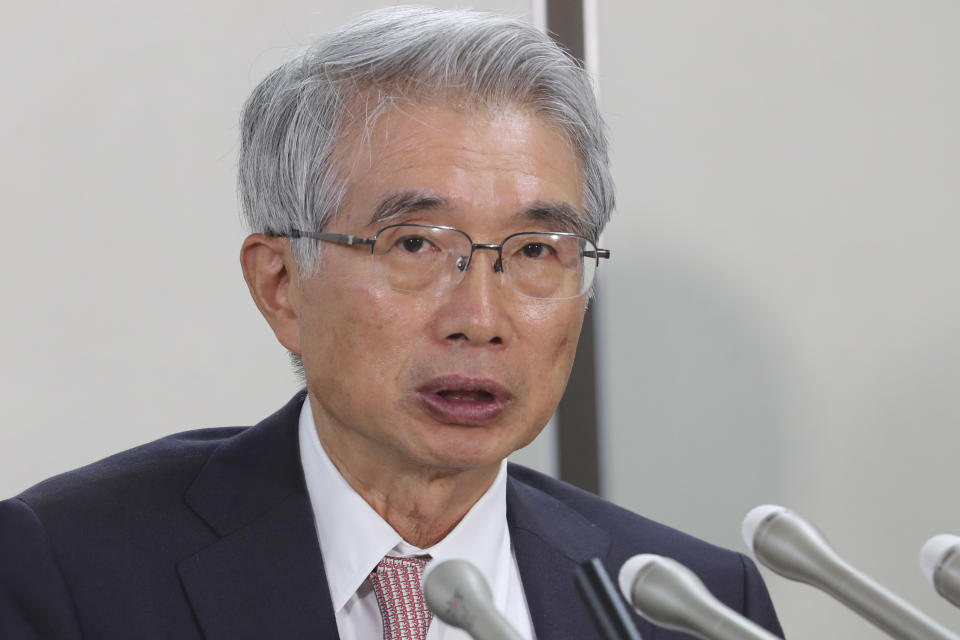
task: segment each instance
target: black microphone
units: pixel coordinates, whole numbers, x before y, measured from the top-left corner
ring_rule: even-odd
[[[706,640],[779,640],[777,637],[722,603],[714,597],[693,572],[679,562],[662,556],[645,554],[632,557],[622,567],[619,574],[619,582],[622,593],[638,612],[660,626],[692,634]]]
[[[451,559],[428,565],[423,580],[423,591],[426,602],[435,615],[448,624],[464,630],[475,640],[523,640],[520,635],[494,606],[490,587],[479,570],[467,560]]]
[[[574,580],[581,598],[590,612],[594,621],[604,640],[642,640],[641,636],[633,622],[620,594],[617,590],[599,558],[593,558],[574,569]]]
[[[956,606],[960,606],[960,536],[947,534],[941,534],[933,537],[924,544],[920,553],[920,564],[923,574],[939,594]]]
[[[903,640],[960,640],[956,635],[842,559],[813,525],[783,507],[763,504],[750,511],[743,522],[743,535],[748,547],[759,561],[782,576],[812,585],[826,592],[891,636]]]

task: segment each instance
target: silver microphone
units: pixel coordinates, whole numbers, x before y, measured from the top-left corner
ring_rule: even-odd
[[[939,594],[956,606],[960,606],[960,536],[947,534],[941,534],[933,537],[924,544],[921,550],[919,559],[922,572],[927,579]]]
[[[491,589],[480,571],[471,563],[465,560],[451,559],[428,565],[423,580],[423,591],[426,602],[435,615],[448,624],[464,630],[475,640],[523,640],[520,635],[494,606]]]
[[[760,562],[784,577],[806,583],[823,590],[891,636],[903,640],[960,640],[956,635],[869,577],[853,567],[839,556],[815,527],[784,507],[763,504],[750,511],[743,522],[743,533],[746,544]]]
[[[630,558],[622,567],[619,574],[619,585],[624,596],[640,614],[662,627],[693,634],[705,640],[779,640],[776,636],[722,603],[713,596],[693,572],[677,561],[661,556],[649,554],[642,554]]]

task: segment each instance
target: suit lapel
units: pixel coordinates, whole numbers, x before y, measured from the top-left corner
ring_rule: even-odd
[[[573,578],[573,570],[581,563],[595,556],[603,556],[609,543],[606,534],[556,499],[510,477],[507,492],[507,507],[508,523],[530,613],[538,640],[562,640],[566,638],[598,638],[597,633],[577,593]]]
[[[201,628],[209,640],[275,637],[290,638],[334,639],[338,637],[335,618],[329,594],[311,508],[300,465],[297,425],[304,394],[300,394],[274,415],[220,447],[214,452],[185,496],[188,505],[221,537],[218,541],[179,563],[178,571]]]
[[[515,478],[509,477],[507,493],[507,518],[516,557],[537,640],[565,640],[569,638],[597,639],[601,637],[580,597],[574,582],[574,569],[595,556],[605,561],[611,540],[608,534],[558,499]],[[644,639],[653,637],[654,629],[646,620],[634,619]]]

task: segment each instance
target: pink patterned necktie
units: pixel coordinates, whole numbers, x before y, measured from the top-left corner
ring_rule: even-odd
[[[425,640],[432,615],[425,603],[421,587],[421,579],[429,557],[417,557],[403,558],[386,556],[370,575],[383,623],[383,640]]]

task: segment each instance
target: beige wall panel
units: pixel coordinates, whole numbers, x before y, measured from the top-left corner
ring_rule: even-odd
[[[955,453],[960,445],[960,253],[960,118],[960,6],[954,2],[783,1],[599,2],[599,85],[613,140],[620,206],[605,239],[614,257],[604,270],[599,310],[605,465],[608,496],[626,506],[720,544],[744,550],[738,534],[743,515],[757,503],[783,503],[817,523],[846,558],[954,628],[960,628],[960,614],[924,584],[915,559],[922,543],[937,532],[960,533]],[[879,633],[813,589],[767,574],[789,637],[876,638]]]

